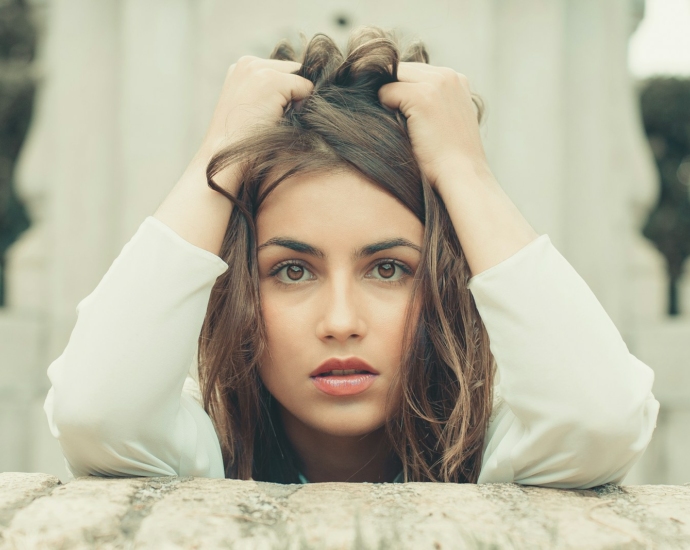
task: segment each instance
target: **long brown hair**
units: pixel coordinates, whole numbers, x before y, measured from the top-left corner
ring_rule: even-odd
[[[393,33],[368,26],[352,34],[344,55],[330,38],[319,33],[306,44],[300,58],[286,41],[279,43],[270,57],[302,62],[298,74],[314,82],[314,92],[299,105],[291,105],[277,124],[258,129],[252,136],[216,154],[207,168],[208,184],[235,204],[220,253],[230,267],[214,285],[199,341],[199,372],[205,408],[214,422],[220,440],[227,477],[289,483],[297,483],[300,462],[283,431],[277,405],[258,375],[259,361],[267,339],[261,314],[254,219],[263,200],[281,182],[298,173],[352,170],[395,197],[425,225],[421,262],[414,278],[411,301],[422,304],[414,320],[408,307],[399,383],[401,397],[385,428],[408,481],[476,482],[480,471],[485,432],[492,407],[495,366],[487,333],[467,285],[471,275],[467,261],[442,200],[423,177],[414,156],[403,115],[384,109],[378,99],[378,88],[396,80],[398,61],[429,62],[423,43],[415,41],[403,46]],[[230,165],[242,166],[242,178],[235,197],[213,183],[213,176]],[[473,97],[480,123],[484,107],[478,95]]]

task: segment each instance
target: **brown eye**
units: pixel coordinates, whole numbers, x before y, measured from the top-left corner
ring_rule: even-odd
[[[283,262],[272,269],[269,275],[275,279],[276,283],[284,285],[290,285],[295,286],[316,279],[307,267],[298,263],[291,263]]]
[[[287,275],[291,280],[296,281],[300,279],[303,275],[304,271],[303,267],[296,265],[290,265],[287,269]]]
[[[380,263],[376,264],[370,272],[369,276],[379,281],[394,284],[403,284],[413,273],[411,269],[404,263],[391,260],[382,260]]]
[[[390,263],[382,263],[384,264],[379,264],[378,269],[378,274],[387,279],[391,277],[395,274],[395,268],[394,264]]]

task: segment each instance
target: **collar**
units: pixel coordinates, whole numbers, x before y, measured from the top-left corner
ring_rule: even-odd
[[[403,471],[400,471],[397,476],[396,476],[392,482],[393,483],[403,483]],[[301,472],[298,472],[299,479],[301,484],[305,484],[310,483],[306,478]]]

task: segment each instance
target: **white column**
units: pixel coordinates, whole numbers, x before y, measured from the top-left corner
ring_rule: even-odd
[[[52,358],[62,352],[76,319],[75,305],[93,290],[112,261],[115,250],[115,228],[120,215],[121,185],[117,137],[118,120],[119,70],[118,2],[114,0],[95,2],[87,0],[58,0],[53,5],[51,15],[54,51],[46,66],[46,81],[50,83],[50,92],[45,99],[50,118],[49,136],[44,143],[50,150],[37,153],[34,164],[44,163],[47,156],[50,194],[49,209],[50,238],[48,242],[50,263],[49,276],[51,330],[48,352]]]
[[[151,215],[175,184],[198,146],[190,136],[191,118],[195,80],[193,63],[196,50],[196,11],[191,0],[127,0],[122,2],[121,23],[122,64],[119,82],[120,88],[120,124],[118,142],[121,153],[120,179],[118,185],[122,191],[122,209],[118,238],[119,247],[129,240],[145,217]]]
[[[76,318],[75,305],[94,288],[113,259],[114,230],[119,214],[116,129],[117,125],[118,67],[118,1],[54,0],[47,9],[47,27],[38,62],[40,79],[33,123],[18,166],[17,179],[20,196],[27,200],[32,221],[32,228],[20,238],[9,253],[8,286],[9,314],[33,319],[34,327],[13,340],[14,352],[3,346],[1,364],[21,370],[31,381],[31,388],[24,401],[24,411],[13,419],[15,427],[23,423],[23,433],[30,456],[25,458],[23,468],[54,473],[64,478],[65,472],[57,443],[50,435],[41,407],[49,386],[46,368],[63,350]],[[14,329],[3,331],[7,335],[23,325],[14,322]],[[17,354],[30,361],[16,361]]]
[[[494,2],[496,17],[493,91],[489,99],[489,136],[491,140],[490,160],[500,184],[539,233],[547,233],[558,248],[563,249],[565,228],[561,213],[563,200],[566,158],[569,153],[564,140],[565,108],[563,94],[565,2],[561,0],[501,0]]]

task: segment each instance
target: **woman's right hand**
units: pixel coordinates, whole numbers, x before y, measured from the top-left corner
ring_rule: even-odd
[[[289,101],[305,99],[313,90],[313,82],[293,74],[301,67],[299,63],[280,60],[267,60],[249,56],[243,57],[229,68],[218,102],[202,144],[178,182],[155,212],[154,217],[166,224],[187,241],[219,256],[233,206],[232,202],[207,184],[206,171],[210,160],[217,152],[249,134],[258,125],[272,124],[280,120]],[[232,196],[236,196],[239,183],[238,169],[230,167],[213,176],[213,181]]]
[[[301,66],[298,62],[257,58],[252,56],[243,56],[234,64],[228,70],[219,99],[197,157],[203,159],[207,163],[214,154],[249,134],[254,127],[276,122],[282,117],[285,109],[290,102],[304,99],[313,91],[313,82],[294,74]],[[220,173],[213,180],[228,191],[234,194],[236,182],[232,174]]]

